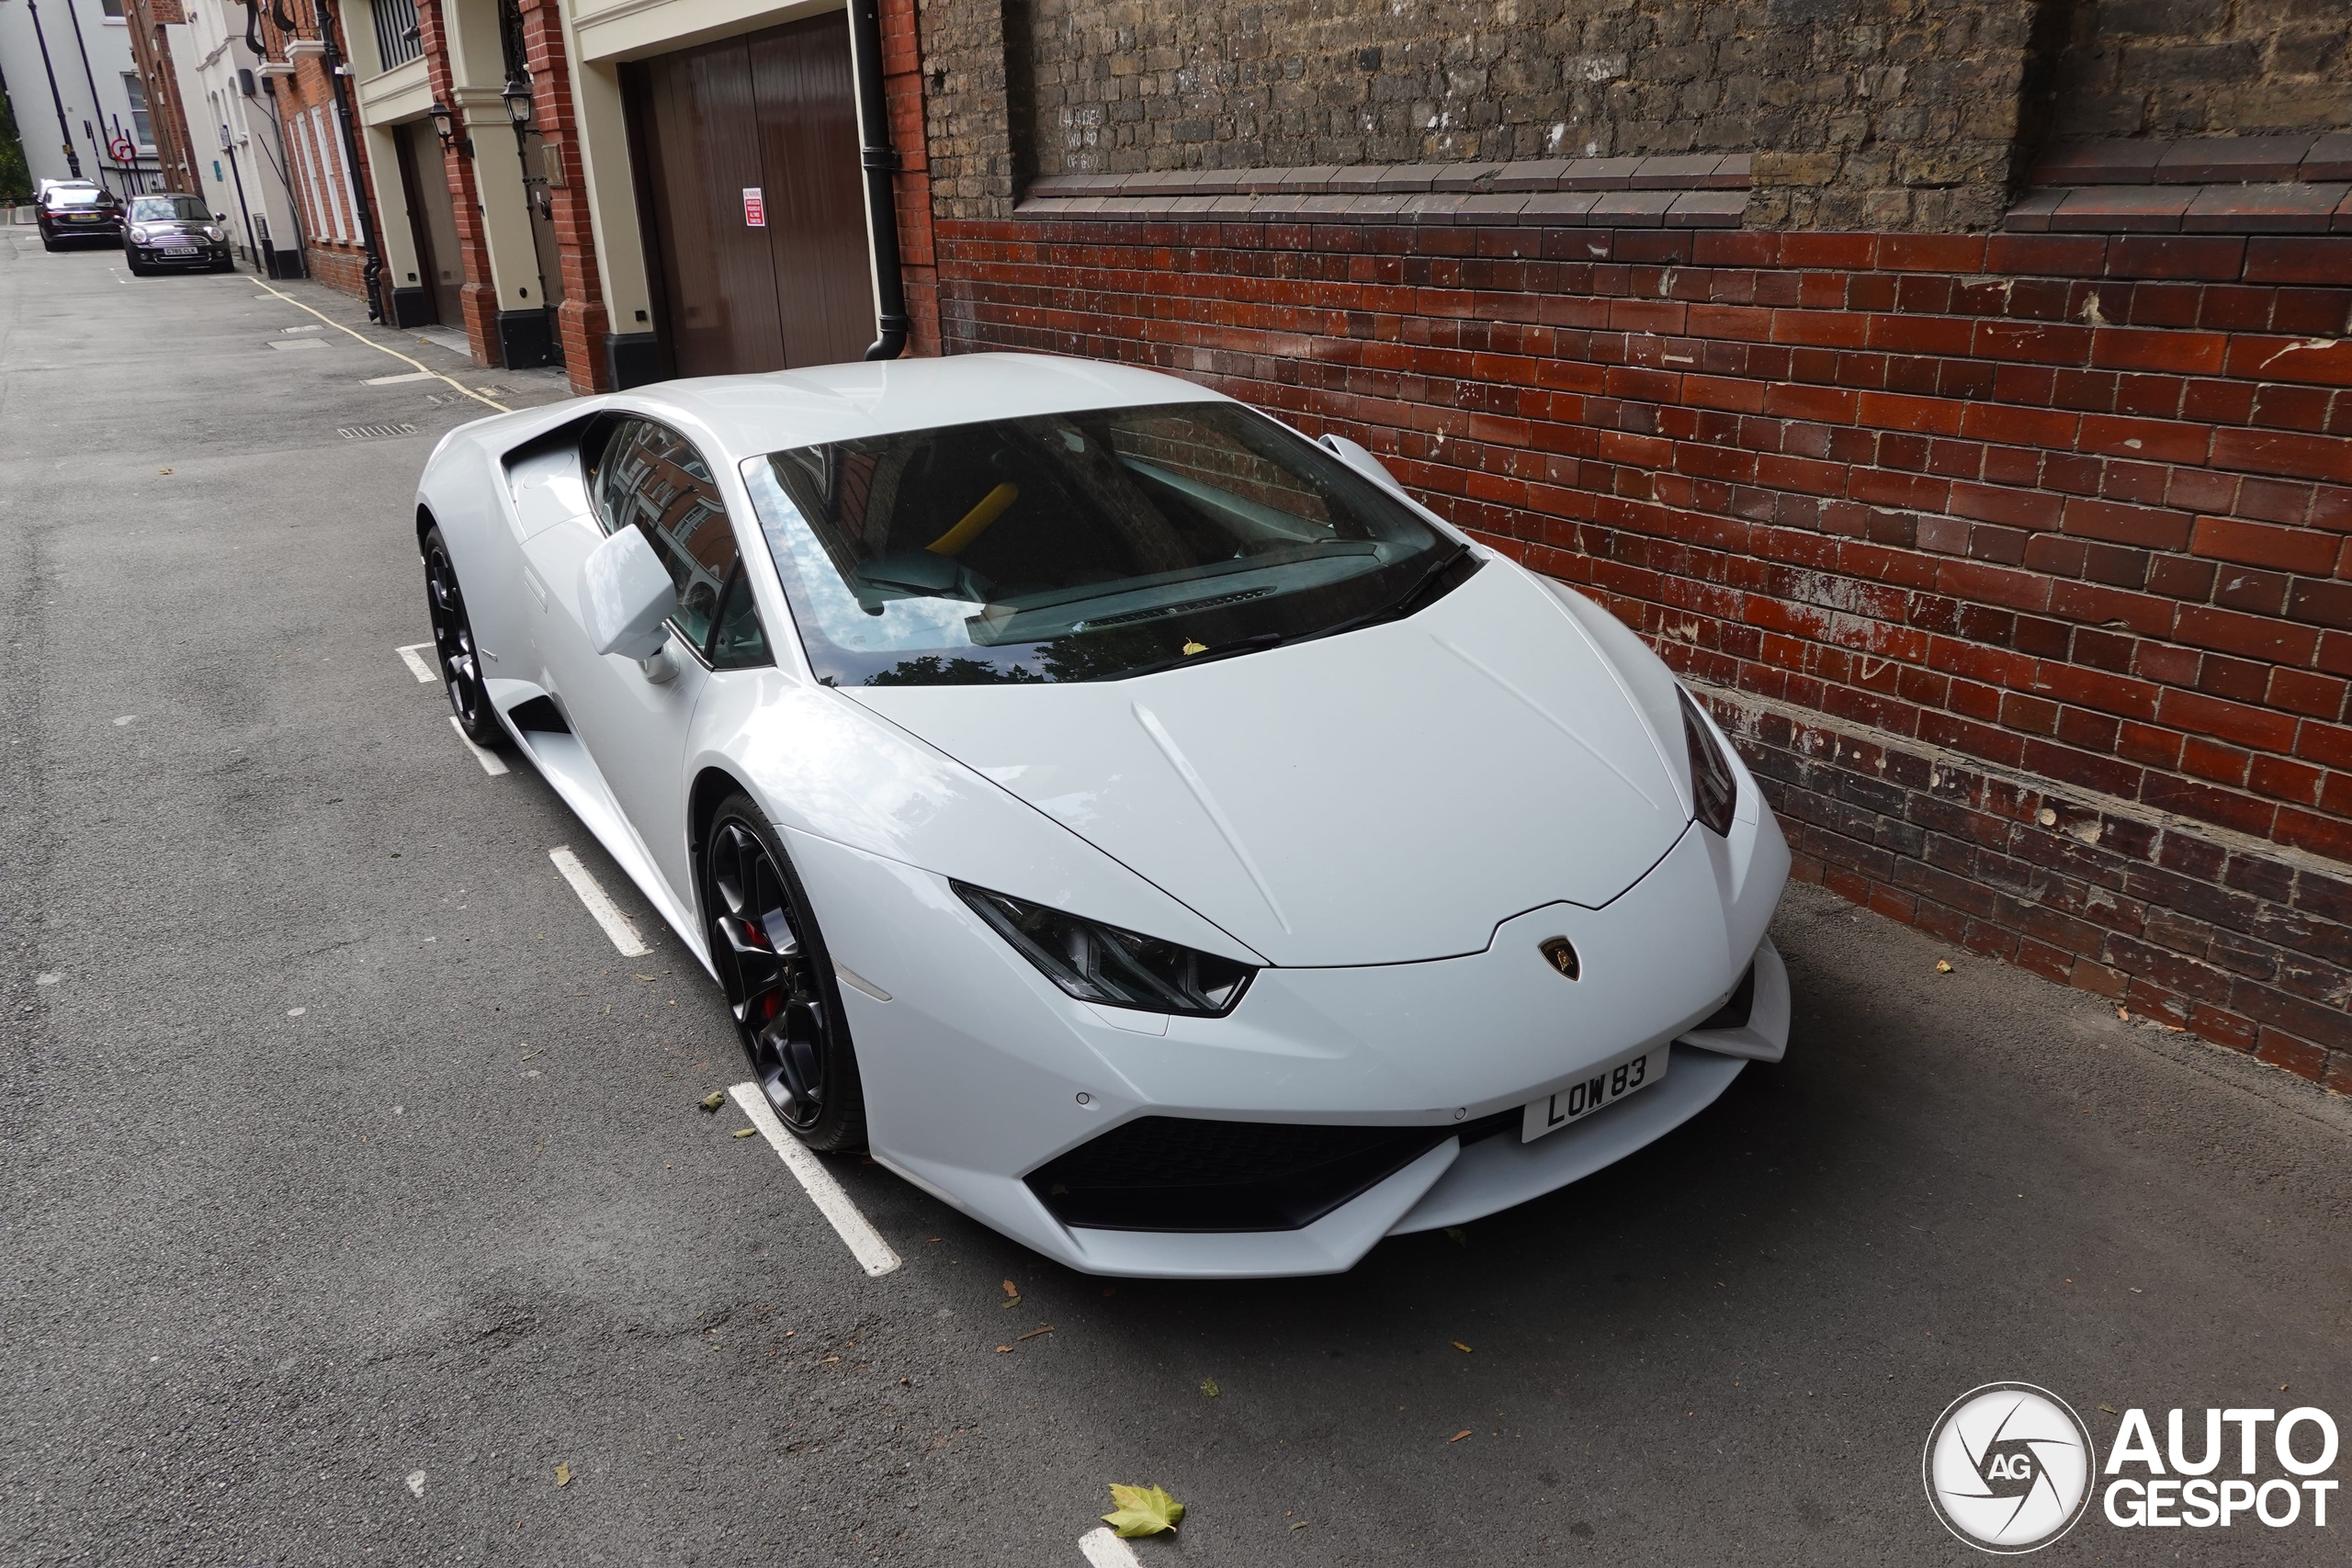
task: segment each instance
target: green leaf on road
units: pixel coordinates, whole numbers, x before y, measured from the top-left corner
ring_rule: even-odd
[[[1117,1511],[1101,1517],[1120,1537],[1133,1539],[1175,1530],[1184,1515],[1185,1506],[1157,1486],[1138,1487],[1114,1483],[1109,1488]]]
[[[716,1113],[725,1103],[725,1094],[720,1091],[714,1091],[698,1101],[701,1110],[708,1113]]]

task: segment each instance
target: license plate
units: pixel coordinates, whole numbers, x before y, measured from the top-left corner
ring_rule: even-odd
[[[1589,1115],[1662,1078],[1668,1068],[1670,1048],[1662,1044],[1645,1055],[1614,1063],[1523,1107],[1521,1142],[1530,1142]]]
[[[197,253],[196,248],[189,246],[166,246],[162,248],[161,254],[167,256],[194,256]]]

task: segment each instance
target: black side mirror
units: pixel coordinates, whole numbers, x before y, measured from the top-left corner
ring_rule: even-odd
[[[227,220],[225,212],[215,212],[213,215],[214,221],[219,222],[225,223]]]

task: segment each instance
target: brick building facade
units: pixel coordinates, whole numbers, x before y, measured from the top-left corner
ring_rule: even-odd
[[[179,0],[125,0],[123,10],[130,45],[144,93],[161,188],[189,193],[202,192],[203,187],[182,96],[178,65],[174,58],[167,28],[185,26],[187,17]]]
[[[258,33],[266,52],[258,69],[265,118],[294,197],[307,272],[339,290],[368,299],[368,237],[377,221],[368,194],[372,188],[367,151],[345,133],[348,110],[330,73],[331,63],[349,61],[349,45],[341,17],[316,0],[286,0],[282,6],[259,7]],[[279,25],[281,14],[293,21],[290,28]]]
[[[2340,8],[2290,0],[2088,0],[1932,6],[1924,0],[1561,1],[1513,6],[1284,1],[1160,9],[1092,0],[926,0],[921,10],[929,161],[944,345],[1091,354],[1168,368],[1373,447],[1436,507],[1499,547],[1592,592],[1657,645],[1735,732],[1788,827],[1800,874],[1895,917],[2331,1085],[2352,1090],[2352,75]]]

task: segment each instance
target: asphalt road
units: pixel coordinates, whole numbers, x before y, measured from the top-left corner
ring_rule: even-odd
[[[765,1143],[695,1100],[743,1076],[718,995],[671,938],[621,959],[548,860],[568,843],[649,934],[659,922],[526,764],[488,776],[394,651],[428,636],[407,506],[431,441],[480,409],[386,355],[232,276],[129,280],[115,252],[50,255],[21,228],[0,237],[0,1561],[12,1564],[667,1563],[1074,1564],[1111,1482],[1159,1483],[1191,1506],[1179,1540],[1137,1542],[1146,1563],[1968,1562],[1922,1500],[1920,1445],[1949,1401],[1988,1380],[2042,1383],[2082,1411],[2103,1448],[2132,1408],[2315,1404],[2352,1418],[2352,1118],[2344,1100],[2009,970],[1973,961],[1809,889],[1792,889],[1776,930],[1799,996],[1794,1044],[1673,1137],[1589,1181],[1464,1230],[1389,1241],[1347,1277],[1258,1284],[1106,1284],[1046,1264],[854,1157],[829,1163],[906,1266],[867,1279]],[[2044,1561],[2337,1562],[2352,1500],[2329,1528],[2120,1530],[2092,1516]],[[512,403],[562,395],[552,376],[474,371],[441,349],[371,333]],[[286,286],[341,321],[360,321],[348,299]],[[339,429],[404,423],[417,434],[345,439]]]

